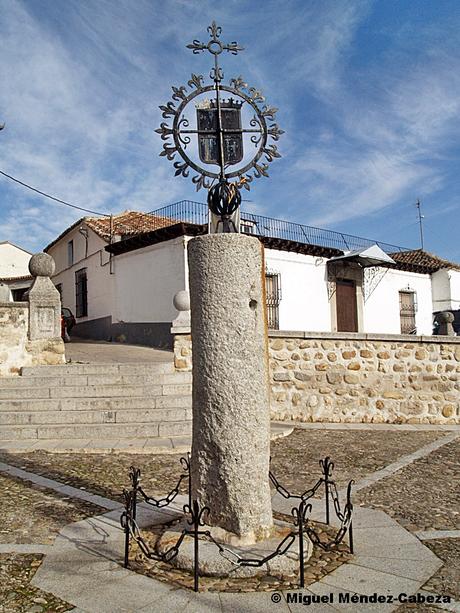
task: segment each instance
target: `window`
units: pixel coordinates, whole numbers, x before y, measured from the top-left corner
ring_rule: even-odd
[[[266,302],[268,326],[269,329],[279,329],[279,306],[281,298],[281,289],[280,274],[278,273],[266,272],[265,276],[266,294]]]
[[[62,303],[62,283],[56,284],[56,288],[59,293],[61,301]]]
[[[83,317],[87,316],[88,312],[87,291],[87,277],[86,268],[75,272],[76,301],[76,317]]]
[[[240,231],[241,233],[250,234],[254,234],[256,229],[256,224],[254,221],[245,219],[241,219],[240,224]]]
[[[13,289],[11,290],[12,296],[12,300],[15,302],[20,302],[24,300],[25,300],[26,296],[25,296],[29,289],[30,289],[28,286],[27,288]]]
[[[417,308],[416,297],[416,293],[410,289],[399,291],[400,316],[401,328],[401,334],[416,334],[416,325],[415,316]]]
[[[68,262],[68,266],[72,266],[74,262],[74,247],[73,240],[72,240],[70,241],[69,241],[67,246]]]

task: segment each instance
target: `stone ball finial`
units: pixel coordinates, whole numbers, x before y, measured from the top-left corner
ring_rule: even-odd
[[[455,319],[454,314],[449,311],[445,311],[438,313],[436,316],[436,318],[439,323],[453,323]]]
[[[29,271],[33,277],[50,277],[54,274],[55,268],[55,263],[53,258],[49,254],[42,252],[33,255],[29,262]]]
[[[190,297],[189,292],[185,290],[181,290],[174,295],[173,302],[174,307],[179,311],[190,311]]]

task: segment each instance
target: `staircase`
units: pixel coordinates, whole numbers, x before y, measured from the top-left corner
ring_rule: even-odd
[[[24,367],[21,376],[0,378],[0,449],[16,450],[49,449],[55,451],[83,450],[88,451],[121,451],[125,449],[147,452],[153,448],[179,452],[188,446],[191,433],[191,373],[176,373],[172,362],[155,362],[151,363],[98,363]]]

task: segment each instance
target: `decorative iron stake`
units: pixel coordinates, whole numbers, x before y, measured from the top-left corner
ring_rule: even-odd
[[[320,460],[320,465],[322,469],[325,487],[325,497],[326,519],[326,524],[329,525],[330,523],[330,513],[329,502],[330,492],[329,483],[332,476],[332,472],[334,464],[328,455],[324,460]]]

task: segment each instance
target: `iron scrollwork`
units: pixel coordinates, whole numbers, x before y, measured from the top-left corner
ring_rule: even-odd
[[[223,70],[218,64],[218,56],[225,51],[234,55],[244,49],[235,42],[223,43],[220,39],[222,29],[214,22],[207,28],[211,39],[206,43],[195,40],[187,46],[195,54],[207,51],[214,56],[214,66],[209,74],[214,84],[204,85],[204,76],[193,74],[187,84],[172,88],[172,99],[160,107],[164,120],[156,131],[161,137],[164,145],[160,155],[173,162],[176,176],[189,177],[190,171],[194,173],[191,178],[197,191],[202,188],[210,189],[215,181],[233,183],[236,189],[243,187],[248,191],[253,179],[268,176],[269,164],[275,159],[281,157],[276,145],[268,140],[278,141],[283,132],[275,122],[276,108],[266,104],[264,96],[255,87],[249,87],[242,77],[232,78],[227,85],[223,83]],[[197,101],[197,127],[190,127],[190,119],[185,114],[190,104],[200,96],[209,93],[211,99]],[[246,134],[255,149],[254,155],[241,168],[231,169],[243,160],[243,138]],[[219,166],[219,170],[212,170],[192,159],[186,147],[190,145],[192,136],[196,136],[200,160],[203,164]],[[248,127],[243,126],[241,112],[245,104],[253,115]],[[228,99],[223,99],[228,93]]]

